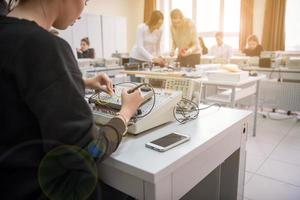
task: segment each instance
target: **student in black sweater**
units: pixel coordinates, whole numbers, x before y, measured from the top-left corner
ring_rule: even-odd
[[[246,55],[247,56],[253,57],[258,56],[258,58],[263,50],[262,44],[261,46],[259,43],[259,41],[256,35],[250,35],[247,39],[247,45],[245,49],[243,51]]]
[[[111,80],[104,74],[87,80],[83,80],[75,58],[70,47],[67,42],[49,33],[52,26],[58,29],[64,29],[73,24],[83,10],[86,0],[19,0],[17,6],[6,16],[0,16],[0,89],[1,93],[0,106],[0,200],[6,200],[23,199],[21,200],[44,199],[117,199],[113,197],[101,197],[101,189],[98,183],[97,168],[96,163],[100,162],[114,152],[118,147],[127,128],[127,122],[136,111],[143,100],[139,91],[129,94],[125,90],[122,94],[123,105],[119,115],[114,118],[106,125],[98,129],[94,124],[92,113],[84,98],[85,87],[105,90],[109,93],[113,92]]]
[[[90,42],[88,37],[81,39],[81,45],[80,43],[81,48],[79,49],[77,49],[77,55],[78,59],[91,58],[91,59],[95,58],[95,50],[93,48],[89,48],[90,46]]]

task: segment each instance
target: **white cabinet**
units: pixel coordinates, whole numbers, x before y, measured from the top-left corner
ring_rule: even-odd
[[[76,20],[78,21],[72,26],[73,38],[73,48],[80,48],[80,42],[82,38],[88,37],[88,17],[87,15],[83,15],[80,20]],[[93,48],[93,44],[91,42],[91,48]]]
[[[76,54],[76,48],[80,48],[80,42],[82,38],[88,37],[90,41],[91,46],[90,47],[95,49],[96,56],[97,58],[110,57],[112,53],[119,52],[127,52],[127,19],[124,17],[109,16],[105,16],[89,14],[83,14],[80,20],[77,21],[74,25],[63,31],[60,31],[60,36],[67,41],[70,45],[74,53]]]
[[[116,52],[115,51],[116,42],[115,39],[116,38],[115,35],[117,34],[115,28],[115,22],[114,17],[108,16],[104,16],[102,17],[103,29],[103,41],[104,53],[104,57],[110,57],[112,53]]]
[[[95,48],[96,57],[103,57],[102,37],[102,29],[101,20],[101,16],[97,15],[88,15],[87,22],[87,29],[89,40],[90,38],[91,48]]]
[[[124,17],[116,17],[116,32],[119,34],[116,34],[116,50],[119,52],[123,53],[127,52],[127,19]]]
[[[127,19],[123,17],[102,16],[103,28],[103,39],[104,53],[104,57],[111,57],[111,54],[116,52],[117,51],[122,53],[127,52]]]

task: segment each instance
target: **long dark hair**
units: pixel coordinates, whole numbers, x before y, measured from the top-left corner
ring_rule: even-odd
[[[155,11],[153,11],[150,18],[146,23],[149,27],[150,28],[151,28],[156,25],[159,21],[160,20],[164,20],[164,16],[162,12],[157,10]]]
[[[5,15],[7,14],[15,8],[17,4],[18,5],[19,3],[23,3],[29,0],[0,0],[0,15],[3,14],[1,15]]]
[[[8,11],[8,5],[6,1],[4,0],[0,0],[0,15],[7,15]]]

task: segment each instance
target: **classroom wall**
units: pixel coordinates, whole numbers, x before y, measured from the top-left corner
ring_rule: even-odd
[[[142,23],[143,19],[144,9],[144,0],[92,0],[88,2],[88,6],[86,8],[84,12],[87,13],[98,14],[108,16],[119,16],[126,17],[127,19],[127,31],[128,43],[127,49],[128,47],[128,52],[130,52],[130,50],[134,44],[136,35],[136,29],[138,25],[138,24]]]

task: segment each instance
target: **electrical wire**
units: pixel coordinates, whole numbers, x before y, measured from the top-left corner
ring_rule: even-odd
[[[187,99],[183,99],[176,105],[178,106],[174,107],[173,112],[174,119],[181,124],[184,124],[195,119],[199,116],[199,112],[201,112],[197,109],[199,109],[198,105],[192,101],[191,101]],[[180,117],[179,117],[175,114],[178,114],[182,116]],[[196,113],[193,113],[194,112]]]
[[[219,107],[218,109],[222,108],[221,107],[221,105],[216,103],[203,108],[199,108],[199,106],[194,102],[190,100],[186,99],[182,99],[173,110],[173,115],[176,121],[180,123],[180,124],[184,124],[188,122],[196,119],[199,117],[200,111],[202,111],[210,108],[214,106],[218,106]],[[181,116],[178,116],[179,115]]]
[[[153,110],[155,106],[156,102],[156,94],[153,87],[149,84],[147,83],[145,86],[149,87],[152,91],[153,95],[153,103],[151,107],[147,113],[141,116],[135,116],[139,119],[143,118],[149,115]]]
[[[203,108],[199,108],[198,104],[190,100],[186,99],[183,99],[174,107],[173,112],[174,119],[181,124],[184,124],[190,121],[194,120],[198,118],[201,110],[202,111],[208,109],[214,106],[218,106],[220,110],[221,106],[220,104],[212,104],[207,106]],[[141,84],[139,85],[135,83],[131,82],[125,82],[121,83],[115,84],[115,86],[127,84],[131,84],[136,86],[135,88],[139,87],[139,88],[144,86],[150,88],[153,94],[153,102],[151,107],[148,112],[142,115],[137,115],[133,116],[131,120],[129,121],[134,123],[139,119],[145,118],[147,116],[152,112],[155,106],[156,102],[156,94],[154,89],[150,84],[146,83]],[[104,106],[108,108],[113,109],[109,105],[111,102],[108,100],[101,100],[100,97],[101,99],[100,93],[104,91],[100,91],[92,95],[89,99],[89,103],[93,103],[100,106]],[[149,102],[146,103],[141,105],[140,108],[149,103]]]
[[[150,84],[146,83],[139,84],[131,82],[123,82],[121,83],[116,84],[113,86],[118,86],[127,84],[131,84],[135,86],[135,87],[131,89],[137,89],[144,86],[150,88],[153,94],[153,102],[151,107],[149,110],[149,111],[142,115],[136,115],[132,117],[131,121],[135,122],[139,119],[143,118],[149,115],[153,110],[155,106],[156,102],[156,94],[153,87]],[[104,92],[102,91],[97,91],[88,99],[89,103],[93,103],[99,106],[103,106],[109,109],[114,109],[110,107],[109,104],[113,102],[109,101],[113,99],[110,99],[102,100],[100,94]],[[146,103],[142,104],[139,108],[143,107],[144,105],[148,103],[147,101]],[[121,96],[116,96],[119,98],[121,98]]]
[[[147,83],[137,84],[138,83],[128,82],[123,82],[121,83],[115,85],[117,85],[132,84],[138,87],[139,88],[135,88],[137,89],[144,86],[150,88],[153,94],[153,103],[150,109],[146,114],[142,115],[135,115],[133,118],[134,121],[137,121],[135,120],[143,118],[149,115],[153,110],[155,106],[156,102],[156,94],[154,90],[154,89],[151,84]],[[143,104],[139,107],[141,108],[143,105]]]

